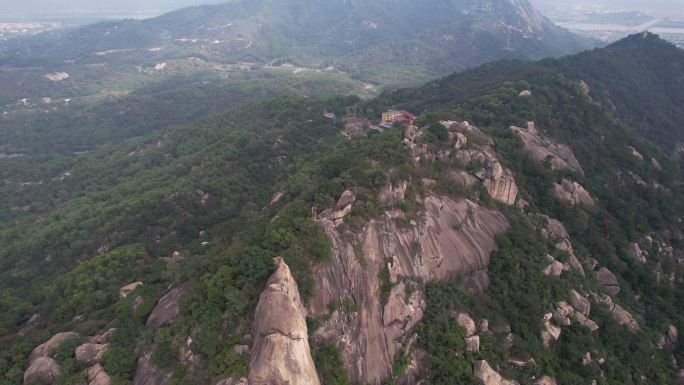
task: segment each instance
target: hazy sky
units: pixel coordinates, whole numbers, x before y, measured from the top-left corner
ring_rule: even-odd
[[[119,12],[124,11],[168,10],[191,5],[222,2],[220,0],[0,0],[0,20],[3,16],[12,15],[26,15],[32,13],[43,14],[56,13],[68,13],[74,10],[92,11],[96,12],[107,11]],[[684,0],[557,0],[531,0],[533,4],[542,9],[563,7],[572,8],[579,6],[603,5],[612,8],[657,8],[661,9],[671,7],[678,9],[684,7]]]

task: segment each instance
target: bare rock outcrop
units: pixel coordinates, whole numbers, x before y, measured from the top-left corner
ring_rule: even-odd
[[[579,312],[586,316],[589,316],[591,309],[591,305],[590,301],[575,290],[571,288],[570,293],[570,302],[575,309]]]
[[[137,366],[133,381],[133,385],[165,385],[169,380],[171,375],[165,373],[152,363],[151,356],[147,354],[138,359]]]
[[[143,282],[134,282],[132,283],[124,286],[119,289],[120,296],[121,298],[125,298],[139,287],[143,285]]]
[[[620,291],[620,287],[616,276],[610,270],[603,266],[599,271],[596,272],[596,279],[600,284],[603,291],[607,294],[612,296],[617,295]]]
[[[511,205],[515,204],[518,190],[515,180],[511,171],[503,168],[497,160],[489,166],[485,175],[484,184],[487,191],[492,198],[507,205]]]
[[[640,328],[635,318],[625,309],[619,305],[615,303],[609,295],[603,294],[591,293],[593,300],[598,303],[607,307],[613,316],[621,325],[625,326],[633,332],[637,332]]]
[[[109,347],[109,344],[100,344],[86,343],[76,348],[75,352],[75,356],[76,360],[83,363],[88,366],[94,365],[101,362],[104,355]]]
[[[647,261],[647,253],[641,249],[638,243],[634,242],[634,243],[630,244],[628,249],[627,251],[630,256],[635,259],[641,262],[642,263],[646,263]]]
[[[477,327],[475,321],[471,318],[469,314],[465,313],[459,313],[457,317],[457,321],[458,325],[462,327],[465,331],[465,336],[470,337],[474,335],[477,331]]]
[[[549,313],[544,316],[544,328],[542,331],[542,341],[545,348],[549,348],[560,338],[561,332],[561,328],[553,324],[551,321],[553,318],[553,313]]]
[[[306,319],[306,311],[300,299],[297,285],[290,272],[289,268],[282,258],[278,257],[274,261],[277,268],[270,278],[264,291],[261,295],[255,313],[253,334],[255,338],[249,364],[249,385],[316,385],[320,384],[309,346]]]
[[[325,210],[321,215],[321,216],[333,221],[337,224],[341,223],[344,217],[350,213],[356,200],[356,196],[354,190],[349,189],[344,191],[334,207],[330,209]]]
[[[583,276],[585,276],[585,272],[581,263],[575,255],[573,247],[568,232],[562,223],[554,218],[550,218],[544,215],[539,215],[537,216],[547,223],[546,224],[541,233],[552,242],[556,249],[566,252],[569,256],[569,264],[571,268],[579,272]]]
[[[564,270],[564,267],[562,263],[554,259],[547,267],[543,272],[545,276],[558,277],[561,275]]]
[[[147,320],[147,327],[151,330],[155,330],[163,326],[169,325],[177,319],[180,314],[180,298],[190,290],[190,283],[185,283],[171,290],[160,299]]]
[[[665,333],[662,337],[658,345],[659,349],[665,349],[670,350],[675,348],[678,344],[679,336],[678,329],[674,325],[670,325],[667,329]]]
[[[559,144],[545,137],[540,136],[535,126],[534,122],[529,122],[526,128],[522,128],[514,126],[509,127],[522,139],[525,150],[529,152],[534,158],[540,161],[548,161],[553,170],[570,170],[575,171],[583,175],[583,171],[580,164],[576,158],[573,152],[568,146]]]
[[[340,348],[352,383],[380,384],[391,377],[395,354],[409,344],[409,328],[422,318],[424,303],[419,294],[404,295],[403,278],[425,280],[444,280],[464,273],[486,274],[490,253],[496,249],[495,237],[509,227],[508,220],[499,212],[481,207],[466,199],[456,201],[445,197],[430,195],[421,200],[423,210],[411,228],[399,227],[395,221],[397,213],[390,212],[380,219],[370,221],[360,234],[340,234],[333,221],[323,218],[320,222],[333,246],[332,261],[314,266],[316,286],[309,310],[313,317],[330,316],[313,335],[317,341],[337,344]],[[352,313],[339,308],[329,315],[328,305],[333,301],[341,302],[344,298],[353,298],[357,309]],[[382,284],[391,286],[387,307],[381,298]],[[380,283],[379,272],[386,270],[389,282]]]
[[[111,385],[112,381],[111,377],[107,374],[103,367],[98,363],[86,369],[87,381],[88,379],[88,385]]]
[[[480,346],[480,337],[476,335],[475,336],[467,337],[465,340],[466,351],[471,352],[479,352]]]
[[[395,185],[391,183],[381,189],[378,195],[378,201],[383,204],[391,204],[398,201],[403,201],[408,185],[407,181],[403,181]]]
[[[587,190],[583,186],[576,182],[567,179],[563,179],[560,184],[555,184],[554,191],[557,197],[563,202],[572,205],[594,206],[595,202]]]
[[[58,378],[61,373],[61,369],[58,363],[50,357],[44,356],[40,356],[31,361],[29,368],[25,371],[23,379],[25,384],[36,383],[44,383],[51,384]]]
[[[487,361],[476,361],[474,365],[474,374],[480,384],[485,385],[518,385],[517,381],[513,381],[505,379],[489,365]]]
[[[555,379],[549,376],[544,376],[534,383],[534,385],[557,385],[557,383]]]
[[[32,352],[29,357],[29,362],[32,363],[38,358],[46,356],[64,342],[70,339],[79,337],[79,334],[74,332],[62,332],[64,333],[59,333],[50,338],[49,340],[35,348]]]

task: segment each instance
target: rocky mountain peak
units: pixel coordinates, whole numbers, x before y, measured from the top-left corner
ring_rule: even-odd
[[[275,271],[271,276],[256,308],[254,323],[254,342],[249,363],[249,384],[254,385],[320,385],[309,347],[306,320],[306,311],[301,301],[297,285],[288,266],[280,256],[273,260],[276,267]]]

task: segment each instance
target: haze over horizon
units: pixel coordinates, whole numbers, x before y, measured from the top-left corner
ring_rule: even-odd
[[[95,2],[86,0],[28,0],[20,2],[1,2],[0,7],[0,15],[7,17],[29,17],[38,15],[84,13],[132,13],[142,12],[161,13],[183,7],[224,2],[226,0],[147,0],[143,1],[133,0],[107,0]],[[586,8],[598,9],[602,8],[611,9],[657,10],[669,9],[681,4],[681,0],[654,0],[646,4],[637,0],[599,0],[595,1],[581,0],[573,0],[559,5],[557,0],[531,0],[532,4],[542,10],[565,8],[569,9]]]

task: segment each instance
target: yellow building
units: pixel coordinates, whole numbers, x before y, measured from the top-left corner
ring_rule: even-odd
[[[395,121],[397,117],[403,115],[402,112],[396,110],[393,110],[382,113],[382,121],[385,122],[393,122]]]

